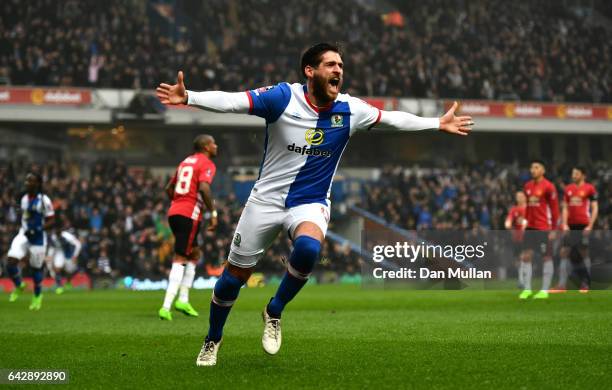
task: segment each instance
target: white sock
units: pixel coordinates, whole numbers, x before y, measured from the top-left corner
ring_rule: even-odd
[[[552,280],[554,272],[554,266],[553,261],[549,260],[543,262],[543,273],[542,286],[542,290],[547,291],[550,287]]]
[[[169,277],[169,281],[164,300],[163,308],[170,310],[173,301],[176,296],[179,286],[183,277],[185,266],[182,264],[175,262],[173,262],[171,270]]]
[[[520,267],[519,272],[520,272],[522,276],[523,288],[526,290],[531,290],[532,272],[532,263],[530,262],[526,262],[522,261],[520,265]]]
[[[192,286],[195,275],[195,264],[189,261],[185,266],[184,274],[180,285],[179,292],[179,301],[185,303],[189,302],[189,290]]]
[[[566,258],[564,258],[560,260],[559,269],[559,286],[561,287],[566,288],[568,278],[569,274],[570,260]]]

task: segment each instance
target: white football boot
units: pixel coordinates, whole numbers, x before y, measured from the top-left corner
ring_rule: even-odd
[[[205,341],[197,358],[196,363],[197,366],[212,366],[216,365],[218,351],[220,347],[222,340],[218,342],[210,341]]]
[[[270,317],[267,312],[266,308],[264,308],[262,315],[264,323],[264,330],[262,338],[262,344],[263,348],[267,353],[272,355],[277,354],[281,346],[282,337],[281,336],[281,320],[276,318]]]

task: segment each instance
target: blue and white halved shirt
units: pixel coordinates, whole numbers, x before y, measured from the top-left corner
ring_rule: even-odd
[[[304,204],[317,203],[328,205],[332,180],[350,137],[355,131],[372,127],[380,120],[381,111],[361,100],[345,94],[339,94],[336,100],[325,108],[318,108],[309,102],[306,85],[281,83],[275,86],[247,91],[250,106],[249,113],[264,118],[266,122],[266,133],[264,145],[264,153],[260,169],[259,177],[250,196],[259,200],[289,208]]]

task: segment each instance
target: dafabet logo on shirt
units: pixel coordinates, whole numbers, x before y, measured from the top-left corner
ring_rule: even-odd
[[[303,155],[323,157],[331,157],[332,153],[330,150],[322,150],[314,147],[322,144],[324,140],[324,130],[317,128],[312,128],[305,131],[305,140],[308,145],[296,146],[295,143],[288,145],[287,149],[292,152],[294,152]],[[308,146],[309,144],[311,147],[309,148]]]
[[[317,146],[323,143],[324,138],[324,134],[323,130],[319,129],[308,129],[305,133],[305,139],[308,144],[312,146]]]

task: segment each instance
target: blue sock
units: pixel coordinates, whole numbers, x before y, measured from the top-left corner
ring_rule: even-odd
[[[7,268],[8,274],[17,288],[18,287],[22,284],[22,280],[19,267],[16,265],[8,265]]]
[[[60,273],[56,273],[55,278],[55,282],[57,287],[62,287],[62,275]]]
[[[43,270],[44,269],[40,268],[38,269],[34,269],[33,276],[34,284],[34,295],[38,297],[41,293],[42,287],[43,274]]]
[[[275,318],[281,318],[281,314],[286,304],[292,300],[306,283],[310,274],[319,258],[321,243],[317,240],[308,236],[299,236],[294,242],[294,247],[289,260],[288,268],[275,295],[267,306],[267,311],[269,315]]]
[[[226,320],[244,282],[239,279],[230,273],[226,268],[223,272],[219,280],[216,282],[210,307],[209,328],[207,339],[217,342],[221,339]]]

